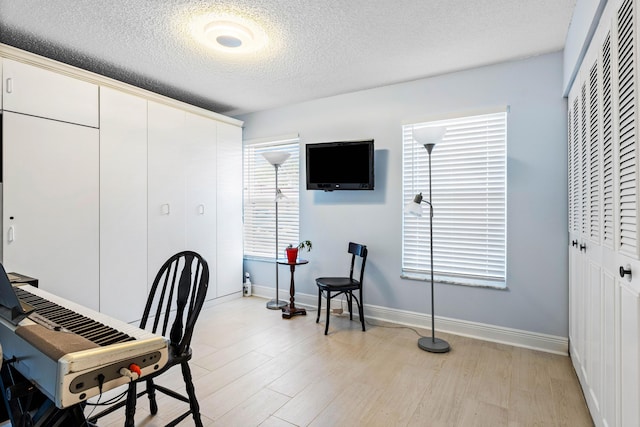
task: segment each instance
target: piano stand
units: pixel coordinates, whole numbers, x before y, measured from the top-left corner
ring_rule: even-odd
[[[54,403],[38,390],[32,382],[26,379],[11,366],[16,359],[3,360],[0,372],[0,386],[5,407],[12,426],[17,427],[46,426],[56,425],[61,427],[96,426],[87,422],[83,410],[83,405],[79,403],[63,409],[57,408]]]

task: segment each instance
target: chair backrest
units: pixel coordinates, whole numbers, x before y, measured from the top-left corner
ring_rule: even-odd
[[[183,355],[188,351],[195,324],[205,300],[209,278],[209,271],[207,262],[198,254],[192,251],[184,251],[174,255],[165,262],[155,277],[141,321],[140,327],[145,330],[149,321],[150,331],[168,337],[176,355]],[[170,319],[174,320],[167,336]]]
[[[366,246],[357,243],[349,242],[348,252],[352,254],[351,264],[350,269],[350,279],[353,280],[354,267],[356,258],[356,256],[361,257],[360,279],[359,280],[362,286],[365,266],[368,252]]]

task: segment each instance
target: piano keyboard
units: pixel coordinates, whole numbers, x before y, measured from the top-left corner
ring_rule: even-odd
[[[99,394],[98,376],[104,375],[103,392],[127,383],[130,379],[119,374],[120,368],[127,367],[132,363],[139,365],[142,371],[142,377],[163,367],[168,360],[168,339],[56,296],[38,288],[25,285],[16,287],[17,297],[34,307],[36,311],[16,325],[0,318],[0,341],[5,360],[15,357],[17,361],[12,366],[32,382],[61,409],[83,401]]]
[[[33,294],[17,286],[15,289],[17,297],[21,300],[34,307],[36,313],[55,327],[63,328],[78,335],[79,335],[100,346],[105,346],[135,340],[134,338],[102,323],[98,322],[39,296]],[[37,323],[38,323],[37,317],[32,315],[29,317]]]

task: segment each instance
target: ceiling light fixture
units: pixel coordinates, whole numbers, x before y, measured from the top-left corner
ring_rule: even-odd
[[[252,43],[254,39],[253,33],[247,28],[239,24],[231,22],[211,22],[206,25],[204,31],[207,37],[212,43],[216,43],[223,48],[234,49],[240,48],[244,46],[246,47]]]
[[[263,48],[267,43],[268,38],[264,30],[256,24],[248,20],[228,15],[214,16],[210,14],[208,15],[201,15],[192,19],[190,24],[192,36],[201,43],[217,51],[234,54],[242,54],[255,52]]]

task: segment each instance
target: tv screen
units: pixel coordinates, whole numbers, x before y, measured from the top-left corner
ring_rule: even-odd
[[[362,141],[352,141],[306,144],[306,167],[307,189],[328,191],[339,190],[374,190],[374,140],[364,140]]]

